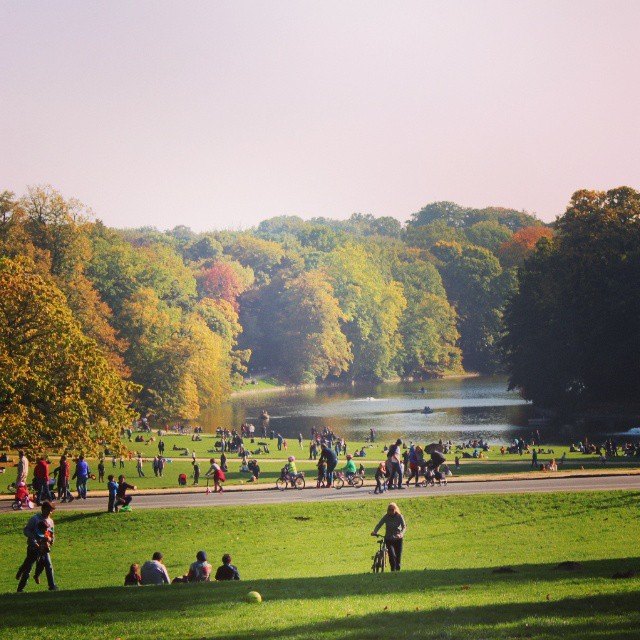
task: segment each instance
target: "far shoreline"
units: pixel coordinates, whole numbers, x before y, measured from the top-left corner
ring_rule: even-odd
[[[250,384],[244,385],[250,388],[244,388],[232,391],[228,399],[243,396],[258,395],[268,393],[278,393],[290,391],[298,391],[310,389],[333,388],[348,388],[360,384],[366,384],[366,381],[354,382],[352,383],[308,383],[296,385],[294,384],[283,384],[252,389]],[[440,377],[432,378],[421,381],[425,383],[434,380],[441,380],[445,379],[450,380],[480,377],[480,374],[476,372],[470,372],[466,373],[458,373],[446,374]],[[395,377],[386,379],[379,383],[371,383],[373,384],[396,383],[404,381],[399,377]]]

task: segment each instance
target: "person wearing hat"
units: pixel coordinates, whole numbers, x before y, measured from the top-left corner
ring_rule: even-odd
[[[207,560],[207,556],[206,552],[201,550],[197,552],[196,561],[190,565],[189,571],[187,577],[187,582],[204,582],[209,581],[212,569],[211,565]]]
[[[357,472],[356,466],[351,454],[347,454],[346,459],[346,463],[342,470],[345,474],[347,478],[351,478],[355,476]]]
[[[50,548],[54,542],[54,523],[51,515],[55,508],[50,502],[46,501],[41,504],[41,513],[31,517],[22,531],[27,539],[27,553],[24,561],[18,570],[16,577],[19,581],[17,591],[22,593],[27,583],[34,564],[38,563],[37,576],[44,569],[47,579],[49,590],[59,590],[55,582],[53,568],[50,553]]]
[[[206,582],[210,580],[212,569],[211,565],[207,562],[207,555],[205,551],[198,551],[196,555],[196,561],[190,565],[188,573],[180,577],[174,578],[173,583]]]

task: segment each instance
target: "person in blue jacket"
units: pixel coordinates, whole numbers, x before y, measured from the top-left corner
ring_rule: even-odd
[[[84,457],[85,456],[81,454],[78,459],[73,477],[76,481],[76,485],[78,493],[78,498],[81,499],[86,500],[87,488],[87,482],[90,476],[90,471],[89,466]]]

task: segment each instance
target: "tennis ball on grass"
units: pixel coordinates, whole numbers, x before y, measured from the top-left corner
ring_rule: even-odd
[[[245,601],[249,603],[258,603],[262,602],[262,598],[261,594],[256,591],[249,591],[245,596]]]

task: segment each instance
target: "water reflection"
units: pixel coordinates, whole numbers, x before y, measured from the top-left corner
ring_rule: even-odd
[[[276,393],[262,393],[236,396],[230,401],[204,413],[200,422],[208,432],[220,426],[236,427],[246,420],[258,425],[258,416],[263,409],[267,409],[271,416],[270,428],[290,439],[301,433],[307,438],[313,426],[320,429],[326,426],[349,439],[363,440],[372,427],[387,439],[400,436],[417,440],[448,439],[456,440],[483,437],[495,443],[510,442],[515,437],[529,434],[528,420],[531,416],[531,407],[515,393],[507,391],[506,380],[500,377],[437,380],[421,383],[386,383],[378,385],[360,385],[344,388],[308,389]],[[422,412],[426,405],[434,412],[426,416]]]

